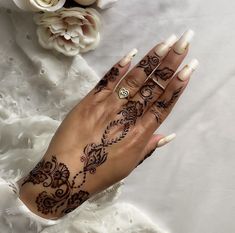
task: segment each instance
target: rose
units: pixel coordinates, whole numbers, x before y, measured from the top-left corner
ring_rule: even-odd
[[[87,6],[92,4],[96,2],[97,2],[97,6],[102,9],[104,9],[112,7],[113,4],[119,0],[73,0],[76,2],[80,4],[80,5]]]
[[[66,1],[67,0],[13,0],[18,7],[23,10],[28,11],[47,11],[52,12],[57,10],[61,8],[62,8]]]
[[[100,40],[100,35],[99,31],[100,27],[100,21],[99,16],[97,11],[91,8],[85,8],[76,7],[74,8],[63,8],[55,12],[47,12],[36,15],[35,21],[38,26],[37,32],[39,40],[40,45],[47,49],[54,49],[68,56],[76,56],[79,52],[83,53],[96,48]]]

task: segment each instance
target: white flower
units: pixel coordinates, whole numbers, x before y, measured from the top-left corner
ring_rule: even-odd
[[[47,12],[40,14],[36,15],[35,21],[38,26],[37,32],[41,46],[47,49],[54,49],[68,56],[76,56],[79,52],[83,53],[96,48],[100,40],[100,35],[99,31],[100,27],[100,20],[99,15],[97,11],[91,8],[84,8],[76,7],[74,8],[63,8],[56,12]]]
[[[18,7],[23,10],[28,11],[47,11],[52,12],[57,10],[61,8],[62,8],[66,1],[67,0],[13,0]]]
[[[97,0],[97,6],[102,9],[106,9],[112,7],[114,3],[115,3],[119,0]]]
[[[95,2],[97,2],[97,6],[102,9],[104,9],[112,7],[114,3],[118,1],[119,0],[73,0],[76,2],[84,6],[87,6],[93,4]]]

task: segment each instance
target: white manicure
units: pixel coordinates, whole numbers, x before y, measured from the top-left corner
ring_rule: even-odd
[[[176,43],[174,47],[174,51],[178,54],[183,54],[192,40],[194,36],[194,34],[195,34],[193,30],[190,29],[186,31]]]
[[[135,48],[129,52],[125,57],[123,57],[119,63],[120,66],[123,67],[127,65],[129,63],[130,63],[133,58],[138,52],[139,51]]]
[[[155,53],[160,57],[162,57],[166,56],[170,49],[174,44],[177,40],[178,39],[176,35],[172,34],[171,36],[162,43],[158,45],[155,49]]]
[[[176,136],[176,134],[174,133],[171,134],[165,137],[160,140],[159,141],[157,145],[157,147],[161,147],[167,144],[173,140]]]
[[[194,60],[190,60],[192,61],[187,65],[179,72],[178,77],[181,81],[184,81],[188,79],[197,68],[199,64],[198,60],[196,59],[192,59]]]

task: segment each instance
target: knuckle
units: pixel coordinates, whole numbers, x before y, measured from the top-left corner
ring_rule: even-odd
[[[140,83],[139,82],[136,78],[136,76],[132,75],[129,76],[125,79],[126,85],[132,89],[136,89],[140,87]]]

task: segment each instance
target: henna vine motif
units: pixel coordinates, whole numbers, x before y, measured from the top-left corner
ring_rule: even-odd
[[[116,78],[119,74],[119,69],[115,67],[112,67],[110,71],[99,81],[95,88],[95,94],[99,93],[101,91],[106,87],[107,87],[109,81],[113,82],[114,80],[115,82]]]
[[[180,88],[173,92],[173,93],[170,100],[166,101],[168,100],[165,100],[157,101],[156,106],[159,108],[163,108],[165,109],[170,107],[175,101],[179,96],[183,88],[184,87],[180,87]]]
[[[167,67],[166,67],[162,69],[156,69],[154,72],[154,76],[156,77],[156,81],[159,81],[160,78],[162,80],[165,81],[169,79],[173,76],[174,72],[173,70]]]
[[[149,76],[153,71],[155,67],[159,64],[160,60],[158,56],[156,55],[152,55],[154,56],[147,55],[146,57],[141,60],[137,67],[142,68],[143,68],[146,75],[147,76]]]
[[[62,215],[69,213],[79,206],[89,198],[89,193],[80,189],[86,181],[87,173],[94,174],[97,168],[107,160],[108,153],[106,152],[106,148],[120,141],[125,137],[129,130],[136,122],[137,118],[143,114],[143,104],[138,101],[129,101],[118,114],[121,118],[110,122],[105,129],[101,139],[101,143],[99,144],[92,143],[87,145],[84,149],[83,154],[80,159],[84,164],[83,170],[80,171],[70,179],[70,173],[66,165],[62,163],[58,163],[56,156],[52,156],[51,161],[41,160],[29,174],[23,182],[22,186],[28,183],[32,183],[35,185],[41,184],[45,187],[50,187],[50,192],[44,191],[37,196],[36,201],[38,211],[44,214],[55,213],[59,210]],[[122,128],[122,131],[116,135],[116,127]]]

